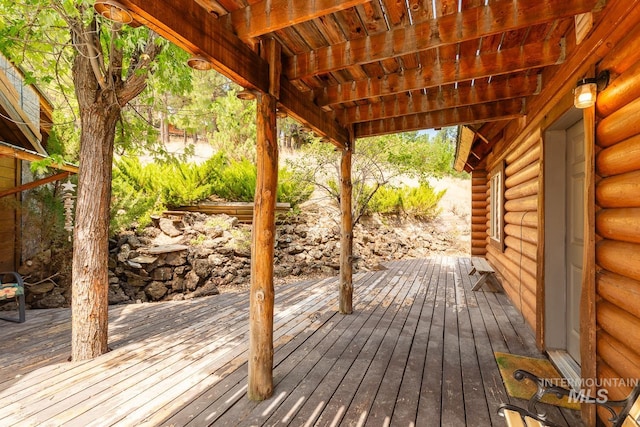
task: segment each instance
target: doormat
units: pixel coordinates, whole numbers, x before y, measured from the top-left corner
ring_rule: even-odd
[[[513,372],[518,369],[522,369],[530,372],[538,377],[552,380],[556,380],[556,384],[563,385],[563,378],[551,363],[546,359],[533,358],[506,353],[495,352],[495,357],[506,389],[508,394],[513,397],[528,400],[537,392],[537,385],[530,380],[525,379],[521,381],[516,380],[513,376]],[[574,410],[580,410],[580,404],[576,402],[570,402],[565,395],[560,400],[553,395],[545,395],[541,400],[542,403],[550,404]]]

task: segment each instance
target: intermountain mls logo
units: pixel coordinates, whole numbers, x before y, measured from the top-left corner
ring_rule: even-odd
[[[583,378],[578,380],[565,379],[561,380],[563,387],[569,389],[568,399],[569,403],[605,403],[609,401],[609,390],[613,388],[625,387],[632,388],[636,386],[640,381],[639,379],[605,378]]]

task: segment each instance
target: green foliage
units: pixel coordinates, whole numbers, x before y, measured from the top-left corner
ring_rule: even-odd
[[[437,204],[441,196],[430,197],[432,192],[424,184],[416,190],[394,190],[389,188],[390,184],[400,177],[410,177],[426,183],[429,177],[455,174],[452,168],[455,151],[455,128],[448,128],[438,132],[432,141],[428,134],[416,132],[363,139],[357,142],[352,161],[352,172],[354,223],[358,221],[362,215],[372,211],[381,212],[405,212],[422,217],[429,217],[432,213],[433,203]],[[289,164],[300,178],[324,190],[337,204],[340,200],[340,188],[336,179],[340,172],[340,152],[328,143],[313,142],[302,148],[302,156]],[[425,208],[421,210],[417,203],[425,203]],[[377,205],[369,207],[372,202]]]
[[[295,171],[286,167],[284,167],[279,170],[277,200],[280,202],[290,203],[294,207],[310,199],[314,189],[313,185],[299,176]]]
[[[256,184],[256,166],[248,160],[229,160],[225,153],[218,153],[206,162],[199,164],[192,164],[175,162],[142,164],[137,157],[121,158],[115,162],[113,176],[112,219],[111,226],[112,232],[128,228],[132,225],[142,227],[150,223],[152,215],[176,207],[195,204],[208,198],[213,195],[231,201],[253,202]],[[284,168],[279,172],[282,179],[278,187],[278,201],[291,203],[293,207],[309,199],[314,187],[301,180],[291,171]]]
[[[229,161],[225,168],[219,171],[220,177],[218,181],[214,184],[213,193],[226,200],[233,201],[249,202],[253,201],[256,185],[256,179],[257,175],[255,165],[246,159]]]
[[[165,209],[158,191],[160,174],[158,165],[153,164],[143,167],[137,158],[122,158],[115,162],[113,173],[111,208],[111,232],[114,233],[128,228],[132,225],[143,227],[151,223],[151,215]]]
[[[376,192],[371,199],[367,208],[367,213],[396,214],[406,214],[417,218],[426,219],[430,219],[436,216],[439,211],[438,207],[438,203],[447,191],[435,191],[431,185],[425,182],[420,184],[418,187],[404,186],[397,188],[388,186],[382,187]]]

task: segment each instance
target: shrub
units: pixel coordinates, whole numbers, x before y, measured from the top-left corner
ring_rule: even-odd
[[[249,202],[253,201],[255,191],[257,174],[255,165],[246,159],[241,160],[235,160],[228,163],[223,169],[219,171],[219,180],[215,182],[212,189],[212,193],[224,199],[231,201],[236,201]]]
[[[403,213],[417,218],[426,219],[432,218],[439,213],[438,204],[447,190],[436,192],[432,186],[427,182],[423,182],[417,187],[404,186],[397,188],[387,186],[381,187],[375,192],[368,205],[367,213],[394,214],[398,214]]]
[[[156,163],[142,165],[137,158],[121,158],[115,162],[113,175],[111,212],[111,227],[114,232],[134,226],[143,227],[151,223],[151,216],[164,210],[197,203],[214,195],[229,201],[253,202],[256,184],[256,166],[248,160],[229,160],[224,153],[218,153],[206,162],[199,165],[173,162],[164,164]],[[296,175],[293,171],[284,168],[279,172],[280,180],[277,193],[278,201],[291,203],[292,207],[309,199],[314,187]]]

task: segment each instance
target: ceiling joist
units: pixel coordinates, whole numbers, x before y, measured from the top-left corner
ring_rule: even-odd
[[[313,1],[303,0],[261,0],[244,8],[233,11],[222,18],[226,25],[230,25],[240,39],[247,40],[257,37],[291,26],[369,2],[371,0],[317,0]]]
[[[425,113],[416,114],[355,124],[354,129],[356,138],[375,136],[400,132],[443,127],[465,124],[481,123],[524,116],[524,101],[519,99],[483,104]]]
[[[593,0],[565,0],[561,2],[549,2],[537,0],[510,0],[489,3],[485,6],[475,7],[410,26],[402,27],[393,30],[351,40],[290,57],[284,64],[283,71],[291,80],[332,72],[355,65],[360,65],[408,54],[462,42],[542,24],[590,11],[597,2]]]
[[[236,36],[224,27],[221,22],[210,15],[203,13],[204,9],[192,1],[169,0],[163,1],[124,0],[120,2],[133,13],[138,21],[189,52],[206,57],[213,65],[216,70],[243,86],[259,90],[264,93],[270,93],[269,74],[269,64]],[[307,124],[321,135],[326,137],[341,146],[348,142],[348,131],[333,120],[330,114],[323,111],[311,102],[303,102],[309,97],[297,89],[283,76],[281,80],[281,97],[279,101],[287,112],[295,113],[299,120]],[[305,109],[297,110],[300,104],[304,105]]]
[[[458,60],[443,61],[432,66],[415,69],[387,75],[382,78],[372,78],[339,85],[330,86],[314,90],[317,104],[321,107],[400,93],[408,91],[430,88],[462,81],[483,78],[503,74],[508,74],[530,69],[552,65],[562,62],[565,56],[564,42],[557,40],[532,43],[508,49],[483,54],[467,58],[462,57]]]
[[[383,119],[412,114],[424,113],[439,110],[523,97],[532,95],[538,92],[540,88],[539,81],[540,75],[532,74],[528,76],[520,75],[501,80],[497,79],[490,83],[480,82],[472,86],[460,86],[450,85],[430,90],[426,93],[405,93],[394,96],[390,99],[382,102],[372,103],[350,107],[336,113],[339,122],[345,125],[349,124],[369,121],[371,117]]]

